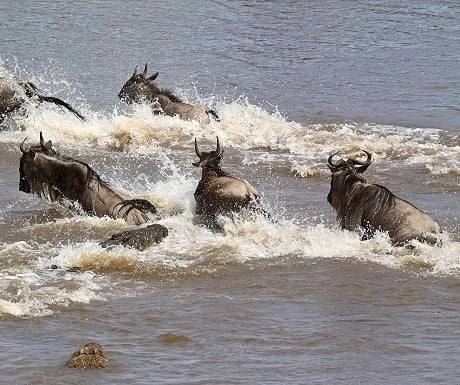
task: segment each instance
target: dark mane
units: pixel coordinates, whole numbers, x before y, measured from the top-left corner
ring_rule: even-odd
[[[183,102],[183,100],[172,93],[172,91],[165,89],[161,88],[163,89],[158,89],[158,94],[164,96],[168,97],[172,102],[176,102],[181,103]]]
[[[103,183],[108,184],[102,180],[99,176],[88,164],[84,162],[65,155],[60,154],[59,152],[53,149],[51,149],[46,154],[64,162],[74,163],[82,165],[88,170],[88,179],[91,177]]]
[[[95,182],[98,190],[101,186],[103,186],[110,187],[109,183],[103,180],[96,171],[90,167],[87,163],[77,160],[67,156],[60,156],[60,159],[67,162],[72,163],[79,164],[85,167],[87,171],[86,184],[86,185],[89,189],[91,188],[90,184]]]
[[[367,220],[369,218],[374,218],[376,215],[379,216],[386,212],[388,208],[392,206],[394,202],[394,196],[386,187],[379,185],[373,185],[376,189],[375,194],[367,194],[366,199],[363,199],[363,204],[365,209],[363,213],[363,220]]]
[[[210,172],[215,173],[216,176],[219,177],[231,177],[231,175],[227,172],[225,171],[221,168],[219,163],[216,162],[214,163],[215,162],[208,164],[202,168],[202,173],[205,174]]]
[[[378,217],[384,214],[388,209],[394,205],[395,197],[393,193],[385,187],[380,185],[374,184],[368,185],[363,189],[358,188],[362,183],[366,183],[365,179],[357,175],[349,174],[344,180],[346,191],[350,191],[350,194],[344,208],[343,214],[339,221],[344,228],[348,222],[359,213],[362,219],[360,225],[364,227],[368,226],[370,221],[377,216]]]
[[[69,158],[68,162],[72,162],[83,165],[87,170],[87,185],[89,181],[96,181],[98,185],[98,186],[103,185],[109,186],[107,185],[109,185],[106,181],[102,180],[98,174],[87,164],[83,162]]]
[[[45,155],[54,158],[63,162],[76,164],[81,165],[85,168],[87,172],[84,184],[80,186],[82,189],[87,188],[91,188],[91,183],[96,183],[97,189],[101,186],[108,186],[108,183],[102,180],[98,174],[86,163],[61,154],[53,149],[50,149],[46,151],[40,151]],[[47,186],[48,187],[43,186],[42,191],[37,191],[40,195],[44,194],[46,189],[53,189],[57,194],[56,199],[60,199],[63,194],[61,190],[62,187],[58,185],[58,183],[49,181],[51,185]],[[54,180],[63,180],[64,175],[60,175],[58,171],[63,171],[61,170],[50,169],[50,172]]]
[[[356,183],[367,183],[366,179],[359,175],[358,174],[347,171],[347,173],[344,180],[344,187],[346,191],[351,191],[351,190]]]
[[[231,175],[220,168],[216,171],[217,176],[221,177],[225,176],[228,177]]]
[[[228,173],[224,171],[219,167],[219,169],[203,168],[202,173],[202,175],[213,175],[213,173],[216,177],[229,177],[238,179],[232,176]],[[208,174],[208,173],[212,173],[212,174]]]

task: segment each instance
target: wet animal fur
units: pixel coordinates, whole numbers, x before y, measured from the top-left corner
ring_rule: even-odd
[[[97,173],[86,163],[61,155],[53,149],[51,141],[45,142],[40,132],[40,144],[25,150],[22,143],[20,147],[22,153],[19,170],[20,175],[19,190],[28,193],[34,193],[53,202],[60,202],[65,198],[78,202],[85,211],[96,216],[109,216],[113,218],[122,218],[128,223],[137,225],[147,223],[149,214],[156,214],[156,209],[151,203],[143,199],[134,199],[112,187],[101,179]]]
[[[401,245],[413,239],[432,244],[439,242],[440,227],[429,215],[405,200],[398,197],[392,193],[386,187],[376,184],[367,183],[365,179],[359,174],[363,173],[371,163],[371,154],[366,152],[368,157],[365,162],[354,158],[346,160],[340,159],[334,162],[333,158],[336,154],[329,156],[328,165],[331,171],[331,187],[327,200],[337,212],[337,219],[341,228],[353,231],[360,229],[364,230],[363,239],[371,238],[378,231],[387,232],[395,245]]]
[[[165,114],[171,116],[178,116],[184,120],[195,120],[204,123],[210,123],[210,117],[217,121],[219,120],[218,116],[214,110],[206,110],[200,106],[196,106],[183,102],[180,98],[173,94],[170,90],[158,88],[153,82],[158,76],[159,72],[147,77],[147,63],[143,72],[138,73],[136,68],[132,76],[123,86],[118,95],[120,99],[128,103],[141,103],[146,102],[151,104],[155,113],[163,112]]]

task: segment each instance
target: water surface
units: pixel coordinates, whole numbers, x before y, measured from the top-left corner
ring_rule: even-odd
[[[0,76],[18,76],[35,83],[43,92],[66,100],[89,118],[85,123],[55,106],[27,104],[27,116],[16,115],[4,121],[0,133],[0,330],[3,340],[0,370],[9,383],[79,384],[93,380],[101,384],[206,384],[457,383],[460,373],[455,359],[459,356],[460,188],[459,38],[460,8],[456,1],[415,1],[408,3],[333,1],[231,1],[202,1],[190,2],[127,2],[115,1],[56,2],[26,1],[0,5],[2,32]],[[170,235],[161,244],[141,252],[127,248],[102,249],[97,242],[130,226],[119,220],[90,217],[77,208],[60,206],[18,191],[19,144],[27,137],[26,145],[38,143],[40,130],[60,153],[86,162],[114,187],[154,202]],[[326,158],[338,150],[345,156],[358,155],[360,148],[372,152],[374,161],[365,175],[370,182],[380,183],[433,216],[443,228],[443,245],[434,247],[415,242],[412,249],[392,247],[385,233],[362,243],[358,234],[340,231],[326,198],[330,184]],[[249,181],[260,191],[264,208],[276,219],[238,217],[224,220],[225,234],[215,234],[192,223],[195,206],[193,195],[201,173],[190,164],[197,159],[192,145],[196,137],[204,150],[212,149],[217,135],[225,149],[222,168]],[[147,61],[149,74],[159,71],[158,85],[169,88],[188,102],[215,109],[222,120],[206,125],[153,115],[147,106],[125,106],[116,96],[137,65],[141,71]],[[63,365],[74,351],[92,339],[102,343],[113,366],[97,371],[70,370]]]

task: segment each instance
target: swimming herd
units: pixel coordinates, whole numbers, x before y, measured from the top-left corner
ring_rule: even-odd
[[[331,185],[327,200],[337,213],[337,220],[341,228],[362,233],[362,240],[370,238],[378,231],[386,232],[395,246],[403,245],[413,239],[432,244],[440,243],[437,236],[442,232],[439,225],[427,214],[406,201],[394,195],[385,187],[367,182],[361,175],[372,163],[372,154],[363,150],[366,159],[353,158],[343,159],[336,153],[328,157],[327,164],[331,172]],[[60,201],[65,198],[77,202],[89,214],[123,219],[130,224],[143,225],[157,218],[156,209],[150,201],[125,195],[102,180],[98,174],[86,163],[59,154],[52,146],[51,141],[45,141],[41,132],[39,144],[26,148],[24,142],[19,146],[22,153],[19,170],[20,177],[19,190],[28,193],[34,193],[51,201]],[[202,175],[194,194],[196,206],[195,213],[197,223],[204,225],[213,230],[222,230],[217,217],[248,209],[266,214],[260,205],[258,192],[247,180],[237,178],[222,170],[220,166],[224,151],[217,136],[216,149],[208,152],[201,151],[195,138],[195,152],[199,160],[192,165],[201,168]],[[153,113],[179,116],[183,120],[195,120],[207,124],[212,119],[219,121],[215,111],[185,103],[167,90],[158,88],[153,82],[158,76],[158,72],[147,78],[147,63],[143,72],[138,73],[137,67],[132,76],[123,86],[118,96],[128,103],[150,103]],[[127,231],[114,235],[110,242],[100,244],[123,244],[143,249],[167,236],[167,228],[151,226],[152,231]],[[19,109],[23,99],[15,94],[18,90],[12,86],[8,86],[4,79],[0,79],[0,116],[4,116],[10,112]],[[59,99],[43,96],[31,83],[16,81],[16,85],[23,88],[26,97],[37,97],[39,101],[49,101],[65,107],[84,121],[83,116],[69,105]]]

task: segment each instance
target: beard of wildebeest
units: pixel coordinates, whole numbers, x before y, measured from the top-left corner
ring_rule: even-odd
[[[439,225],[426,213],[420,210],[410,203],[392,194],[386,187],[375,184],[367,183],[365,179],[359,175],[365,171],[371,163],[372,154],[364,151],[367,155],[367,161],[351,158],[347,160],[340,159],[334,162],[333,157],[338,154],[331,155],[328,160],[328,166],[332,172],[331,181],[331,188],[327,200],[337,212],[337,219],[342,229],[356,231],[360,229],[364,230],[363,240],[373,237],[376,231],[387,232],[393,244],[401,245],[413,239],[432,244],[439,243],[439,238],[435,235],[441,233]]]

